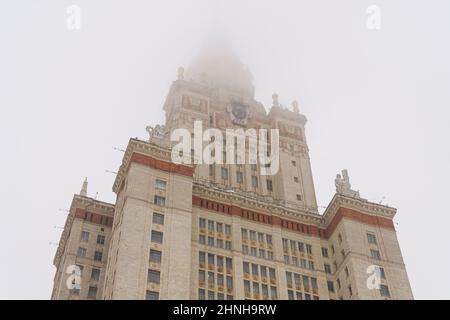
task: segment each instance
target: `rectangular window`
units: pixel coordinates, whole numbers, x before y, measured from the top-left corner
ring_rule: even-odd
[[[80,247],[79,247],[77,252],[77,256],[81,257],[85,257],[86,255],[86,250],[87,252],[86,248]]]
[[[288,300],[294,300],[294,292],[292,290],[288,290]]]
[[[379,267],[378,265],[377,269],[378,268],[380,278],[382,279],[386,279],[385,271],[383,267]]]
[[[312,254],[312,246],[309,244],[306,245],[306,250],[308,254]]]
[[[102,261],[102,252],[99,251],[95,251],[94,256],[94,260],[97,261]]]
[[[257,249],[255,247],[251,247],[250,255],[256,257],[257,255]]]
[[[332,273],[331,268],[332,267],[328,264],[324,264],[324,267],[325,273],[330,274]]]
[[[277,291],[276,287],[272,286],[270,287],[271,295],[271,299],[277,299]]]
[[[296,197],[298,201],[301,201],[302,200],[302,196],[299,194],[297,194]]]
[[[241,236],[243,240],[246,239],[248,239],[248,233],[247,229],[241,229]]]
[[[156,179],[156,181],[155,185],[156,189],[162,190],[166,190],[166,183],[167,185],[166,181],[158,179]]]
[[[205,300],[205,290],[203,289],[199,289],[198,294],[199,301],[200,300]]]
[[[329,293],[330,292],[335,292],[334,285],[335,284],[331,281],[327,281],[327,285]]]
[[[255,241],[256,241],[256,232],[254,231],[250,231],[250,240]]]
[[[160,251],[155,250],[151,249],[150,251],[149,260],[151,262],[161,263],[162,252]]]
[[[205,228],[206,226],[206,220],[202,218],[200,218],[199,221],[199,227],[201,228]]]
[[[89,232],[85,231],[82,231],[81,234],[81,241],[88,241],[89,239],[89,234],[90,236]]]
[[[156,224],[163,225],[164,225],[164,215],[159,213],[154,212],[153,215],[153,217],[152,222]]]
[[[251,169],[252,171],[256,171],[257,169],[257,164],[251,164]]]
[[[228,169],[223,167],[221,167],[221,178],[224,179],[228,179]]]
[[[370,250],[371,258],[377,260],[381,260],[381,256],[379,251],[377,250],[370,249],[372,250]]]
[[[202,244],[206,244],[206,239],[205,235],[199,235],[199,243]]]
[[[242,250],[244,255],[245,253],[247,256],[248,252],[248,246],[246,245],[242,245]]]
[[[294,177],[294,182],[296,183],[300,182],[299,181],[298,177]]]
[[[388,286],[384,285],[380,285],[380,292],[381,296],[386,297],[390,297],[390,292]]]
[[[214,240],[216,240],[212,237],[208,237],[208,246],[214,246]]]
[[[254,188],[258,187],[258,177],[256,176],[252,176],[252,187],[256,187]]]
[[[99,281],[100,277],[100,269],[92,268],[91,275],[91,280]]]
[[[233,283],[232,278],[231,276],[227,276],[226,280],[226,284],[228,289],[232,289],[233,287]]]
[[[236,174],[236,179],[238,183],[243,183],[243,173],[239,171],[237,171]]]
[[[266,180],[267,188],[267,189],[269,192],[273,191],[273,185],[272,180],[268,180],[270,179]]]
[[[215,298],[215,293],[212,291],[208,291],[208,300],[214,300]]]
[[[159,293],[154,291],[146,291],[146,300],[159,300]]]
[[[269,260],[273,260],[273,252],[271,251],[267,251],[267,259]]]
[[[299,242],[298,245],[299,252],[304,252],[305,251],[304,244],[304,243]]]
[[[151,283],[160,284],[160,272],[156,270],[153,270],[149,269],[148,272],[148,277],[147,281]]]
[[[222,233],[223,231],[223,224],[221,223],[216,223],[216,228],[217,232]]]
[[[377,244],[376,236],[373,234],[367,233],[367,237],[368,243],[373,244]]]
[[[97,294],[97,287],[95,286],[90,286],[88,290],[88,298],[96,298]]]
[[[266,234],[266,240],[267,244],[273,245],[272,244],[272,237],[273,236]]]
[[[217,242],[217,247],[219,248],[223,248],[224,246],[223,240],[221,239],[217,239],[216,244]]]
[[[105,236],[103,235],[97,235],[97,244],[104,245],[105,241]]]
[[[227,250],[231,250],[232,249],[231,242],[232,241],[225,241],[225,249]]]
[[[328,249],[327,248],[323,248],[322,246],[322,256],[327,258],[328,256]]]
[[[164,207],[165,205],[165,197],[163,197],[155,195],[154,198],[154,204],[155,204],[159,206]]]
[[[162,244],[163,240],[163,233],[158,231],[152,230],[151,235],[151,241],[153,242]]]
[[[208,230],[210,231],[214,231],[214,221],[208,220]]]
[[[225,234],[227,235],[231,235],[231,225],[226,224],[225,227]]]

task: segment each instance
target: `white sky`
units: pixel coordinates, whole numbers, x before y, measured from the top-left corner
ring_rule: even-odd
[[[308,117],[307,135],[319,205],[326,206],[334,193],[334,176],[340,170],[348,167],[352,184],[365,198],[397,207],[396,227],[415,298],[450,298],[450,281],[446,274],[450,267],[448,231],[450,222],[448,209],[444,208],[450,181],[449,125],[450,89],[449,1],[380,1],[351,0],[279,1],[224,1],[217,7],[210,1],[165,1],[9,0],[0,3],[0,130],[2,181],[1,185],[0,240],[2,259],[0,266],[0,298],[26,298],[49,299],[55,270],[52,261],[59,237],[66,215],[59,208],[68,209],[73,194],[78,192],[85,176],[89,177],[89,194],[113,203],[115,197],[111,190],[114,176],[104,170],[118,170],[122,155],[114,147],[125,148],[130,137],[146,138],[145,125],[163,123],[162,105],[178,66],[187,66],[197,54],[213,18],[219,17],[241,59],[253,71],[256,96],[266,107],[270,106],[272,92],[278,92],[282,104],[289,105],[292,100],[299,99],[301,111]],[[366,28],[366,8],[374,3],[382,9],[381,31],[371,31]],[[68,31],[66,27],[66,8],[73,3],[81,7],[81,31]]]

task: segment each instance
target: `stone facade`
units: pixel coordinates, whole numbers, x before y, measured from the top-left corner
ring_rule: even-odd
[[[370,202],[360,197],[358,192],[351,190],[346,170],[336,179],[337,192],[322,216],[318,212],[308,148],[305,136],[306,119],[295,101],[292,112],[279,104],[277,95],[273,95],[273,105],[269,113],[254,98],[250,78],[228,87],[222,84],[234,68],[242,68],[232,60],[222,75],[213,74],[203,78],[185,79],[183,68],[179,70],[178,78],[172,85],[164,105],[166,125],[149,129],[150,141],[130,140],[113,187],[117,197],[115,204],[108,204],[86,197],[86,184],[80,195],[75,195],[54,261],[57,268],[52,299],[305,299],[412,299],[412,294],[395,231],[393,220],[395,209]],[[176,128],[185,128],[194,135],[194,120],[201,120],[204,128],[217,128],[223,131],[228,128],[280,129],[280,168],[276,174],[270,176],[260,175],[260,165],[214,164],[176,164],[171,159],[170,133]],[[67,268],[71,265],[84,266],[79,290],[67,288]],[[370,284],[374,265],[379,270],[375,289]],[[200,75],[202,65],[199,61],[189,73]],[[231,114],[236,103],[242,111],[238,118]],[[93,258],[96,251],[104,253],[99,262]],[[104,235],[104,243],[100,244],[93,238]],[[90,276],[92,268],[99,270],[99,276]]]

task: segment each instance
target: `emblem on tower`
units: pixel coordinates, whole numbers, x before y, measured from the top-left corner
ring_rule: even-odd
[[[251,119],[251,113],[249,107],[249,106],[239,102],[231,102],[227,107],[227,111],[230,117],[231,121],[235,124],[241,125],[245,125],[247,124],[249,119]]]

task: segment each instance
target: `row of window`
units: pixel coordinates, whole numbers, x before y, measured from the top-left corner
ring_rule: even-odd
[[[199,228],[204,229],[206,228],[206,223],[208,227],[208,231],[215,231],[218,233],[224,233],[227,235],[231,235],[231,225],[213,221],[214,220],[207,220],[203,218],[199,218]]]
[[[296,273],[286,271],[286,278],[288,294],[288,299],[291,300],[297,299],[298,300],[311,300],[311,295],[314,300],[319,300],[318,291],[318,286],[317,279],[313,277],[310,277]],[[295,297],[293,296],[295,291]]]
[[[81,233],[80,240],[86,242],[88,242],[90,238],[90,232],[86,231],[83,230]],[[104,245],[105,241],[105,236],[100,234],[97,235],[96,243],[100,245]]]
[[[221,273],[225,273],[230,274],[232,273],[232,258],[222,256],[213,254],[211,253],[206,253],[200,250],[199,255],[199,268],[201,269],[216,270],[217,268],[217,272]]]
[[[278,299],[276,286],[277,282],[276,277],[276,273],[275,269],[267,266],[257,264],[244,261],[243,263],[244,283],[244,293],[246,299],[265,299],[263,300],[271,299],[273,300]]]
[[[79,247],[77,251],[77,256],[80,257],[86,257],[87,253],[87,249],[83,247]],[[93,260],[101,262],[102,260],[102,252],[100,251],[95,251],[94,253]]]

